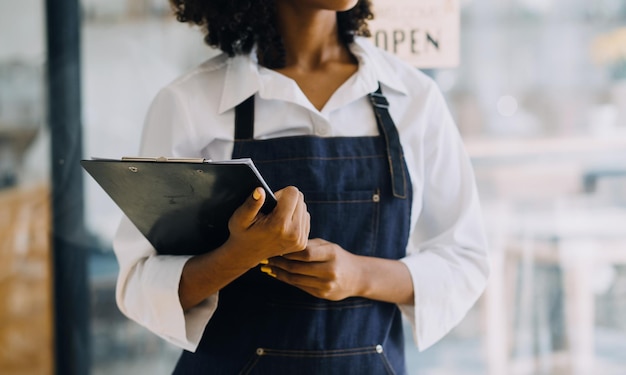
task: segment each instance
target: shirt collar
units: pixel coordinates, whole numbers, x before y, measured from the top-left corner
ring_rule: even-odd
[[[367,92],[375,92],[380,83],[384,89],[390,89],[404,95],[408,95],[408,91],[404,83],[395,73],[395,69],[384,55],[385,52],[380,51],[365,38],[357,37],[350,47],[352,54],[357,58],[359,65],[359,70],[356,77],[361,85],[365,87]],[[219,109],[219,113],[223,113],[235,107],[249,97],[259,92],[262,88],[263,84],[257,59],[255,49],[249,54],[236,56],[228,59],[227,68]]]
[[[393,90],[407,96],[409,92],[406,86],[396,73],[396,68],[389,61],[390,56],[385,56],[386,52],[379,49],[372,44],[369,39],[362,37],[356,37],[354,42],[350,47],[351,51],[358,61],[360,73],[362,73],[361,77],[366,81],[366,86],[374,88],[371,92],[375,91],[379,83],[383,86],[383,92],[385,88]]]
[[[256,52],[253,50],[250,54],[244,55],[237,55],[228,59],[225,78],[222,90],[222,95],[219,110],[220,114],[228,110],[233,108],[245,100],[259,91],[260,85],[260,79],[258,70],[259,66],[256,60]]]

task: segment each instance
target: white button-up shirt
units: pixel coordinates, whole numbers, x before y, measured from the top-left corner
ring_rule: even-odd
[[[300,135],[314,135],[325,137],[378,135],[378,130],[372,108],[367,95],[376,90],[380,82],[384,94],[390,103],[389,111],[398,129],[413,187],[413,195],[410,240],[403,261],[410,271],[414,289],[414,306],[400,305],[401,310],[412,324],[418,349],[423,350],[440,339],[463,318],[485,288],[488,271],[487,248],[472,168],[456,127],[440,92],[432,80],[411,66],[376,48],[363,38],[358,38],[350,47],[359,64],[358,71],[335,92],[321,111],[317,110],[304,95],[295,81],[272,70],[259,66],[253,54],[231,58],[221,55],[211,59],[162,89],[153,102],[147,116],[143,133],[140,155],[147,156],[199,157],[216,160],[231,159],[234,137],[234,107],[255,93],[255,139]],[[191,310],[184,312],[179,301],[178,288],[183,267],[189,256],[159,256],[150,244],[125,217],[113,243],[120,267],[116,295],[118,305],[123,313],[165,339],[189,351],[195,351],[206,325],[219,305],[219,293],[213,295]]]

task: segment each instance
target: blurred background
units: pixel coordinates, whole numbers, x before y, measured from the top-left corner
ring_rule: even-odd
[[[418,353],[407,331],[407,358],[411,374],[626,374],[626,117],[626,2],[619,0],[463,0],[461,15],[461,63],[458,68],[426,71],[441,85],[475,166],[491,246],[492,275],[486,292],[460,325],[444,339],[423,353]],[[74,204],[59,205],[57,197],[70,187],[56,183],[55,169],[66,160],[51,157],[54,151],[49,104],[63,91],[49,91],[47,46],[52,35],[47,31],[45,2],[34,0],[0,1],[0,301],[0,374],[52,374],[55,367],[55,351],[72,352],[73,346],[58,348],[68,342],[83,349],[82,367],[93,374],[170,373],[180,351],[123,317],[115,305],[114,294],[117,266],[110,244],[121,214],[101,189],[81,172]],[[84,0],[80,2],[80,84],[77,93],[83,109],[79,112],[81,132],[75,133],[82,156],[118,157],[137,153],[143,118],[156,90],[215,53],[203,45],[201,33],[173,20],[166,0]],[[59,242],[49,233],[58,225],[52,207],[71,207],[80,219],[80,234],[59,240],[72,243],[71,257],[82,254],[73,283],[81,279],[80,264],[85,264],[83,289],[72,293],[86,319],[79,332],[54,329],[55,289],[64,283],[52,270],[75,276],[73,268],[56,267],[61,251],[52,247]],[[72,232],[73,225],[67,224],[62,233]]]

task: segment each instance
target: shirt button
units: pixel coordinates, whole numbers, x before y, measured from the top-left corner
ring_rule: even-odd
[[[375,348],[376,352],[380,354],[381,353],[383,353],[383,349],[382,345],[377,345]]]

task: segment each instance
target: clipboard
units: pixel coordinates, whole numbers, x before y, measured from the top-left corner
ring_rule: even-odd
[[[266,193],[266,200],[260,212],[267,214],[276,206],[276,198],[250,159],[237,159],[225,161],[213,161],[202,159],[178,158],[142,158],[126,157],[121,159],[108,159],[94,158],[90,160],[81,160],[81,165],[102,188],[159,253],[165,255],[195,255],[205,253],[222,245],[229,236],[228,221],[235,210],[244,203],[256,187],[263,187]]]

